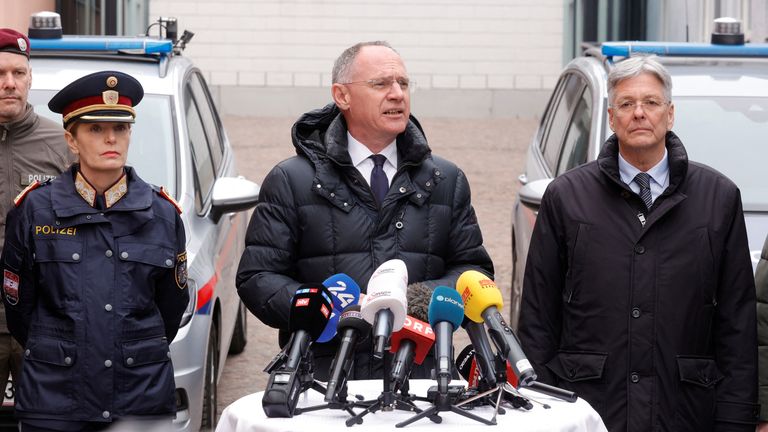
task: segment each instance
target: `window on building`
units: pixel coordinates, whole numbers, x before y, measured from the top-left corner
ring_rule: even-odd
[[[88,35],[135,35],[144,34],[148,25],[149,0],[57,0],[57,11],[61,16],[63,33],[67,34]]]

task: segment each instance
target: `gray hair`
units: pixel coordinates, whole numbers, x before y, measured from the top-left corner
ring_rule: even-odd
[[[615,87],[624,80],[636,77],[642,74],[650,74],[657,78],[662,84],[664,95],[667,101],[671,101],[672,80],[670,75],[666,68],[657,60],[655,55],[637,55],[616,63],[614,68],[609,72],[607,86],[609,103],[613,102]]]
[[[388,48],[397,53],[397,52],[387,41],[378,41],[360,42],[346,49],[335,61],[332,72],[332,83],[343,83],[348,81],[351,67],[360,51],[363,47],[370,46],[383,46]]]

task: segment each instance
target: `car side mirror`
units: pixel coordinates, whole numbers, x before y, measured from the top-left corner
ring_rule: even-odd
[[[237,212],[247,210],[255,206],[258,200],[260,189],[259,185],[240,176],[241,177],[222,177],[216,180],[213,187],[212,196],[212,205],[210,214],[213,220],[218,221],[222,214]]]
[[[535,211],[539,209],[543,195],[551,181],[553,180],[548,178],[549,179],[544,179],[532,181],[521,187],[519,191],[519,198],[521,203]]]

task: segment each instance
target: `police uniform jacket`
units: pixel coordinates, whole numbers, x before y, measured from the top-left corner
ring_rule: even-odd
[[[244,303],[263,323],[281,329],[282,342],[286,341],[291,299],[301,282],[319,282],[337,273],[345,273],[358,283],[363,293],[374,270],[388,259],[402,259],[407,266],[409,283],[422,282],[431,287],[442,285],[453,286],[461,273],[472,268],[493,275],[493,264],[483,245],[482,235],[470,199],[469,185],[464,173],[453,163],[432,155],[422,130],[415,118],[411,117],[405,131],[397,137],[398,167],[386,196],[379,208],[367,182],[352,164],[347,148],[347,128],[343,116],[333,103],[308,113],[298,120],[292,130],[293,142],[298,155],[279,164],[266,176],[246,234],[246,246],[239,265],[237,280],[238,291]],[[371,343],[359,343],[353,379],[363,379],[381,375],[381,363],[371,364]],[[315,377],[325,378],[337,347],[336,343],[313,344],[316,366]],[[427,378],[434,363],[425,361],[421,373],[415,369],[412,376]]]
[[[761,252],[761,257],[757,265],[755,275],[755,280],[757,300],[758,344],[759,386],[759,400],[761,409],[760,418],[760,422],[768,422],[768,236]]]
[[[739,189],[727,178],[706,166],[689,161],[682,143],[673,132],[666,133],[669,168],[669,185],[647,212],[641,198],[619,179],[618,141],[615,135],[608,139],[597,160],[574,169],[554,179],[544,195],[532,238],[525,274],[519,334],[524,349],[542,381],[575,391],[596,409],[610,431],[753,431],[757,413],[757,376],[755,292]]]
[[[75,421],[110,421],[128,415],[171,415],[175,411],[174,392],[175,388],[169,345],[177,332],[181,317],[187,305],[185,237],[182,222],[174,205],[137,176],[131,168],[126,167],[127,193],[109,208],[93,207],[75,190],[76,164],[58,178],[31,191],[9,215],[3,257],[4,279],[3,294],[10,332],[25,347],[24,362],[16,396],[17,417]]]
[[[34,181],[43,181],[56,177],[74,162],[74,156],[68,149],[61,125],[51,120],[36,114],[29,103],[20,119],[9,123],[0,124],[0,248],[2,248],[5,225],[5,217],[12,206],[14,197]],[[7,333],[4,308],[0,308],[0,333]]]

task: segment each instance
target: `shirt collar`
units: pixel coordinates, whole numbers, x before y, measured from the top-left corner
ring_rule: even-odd
[[[352,164],[357,167],[368,159],[373,154],[364,144],[357,140],[347,131],[348,150]],[[378,154],[384,155],[389,163],[397,169],[397,151],[396,140],[394,140]]]
[[[662,187],[666,187],[669,179],[669,166],[667,149],[665,148],[664,154],[660,161],[646,172],[650,176],[652,180]],[[641,172],[640,170],[625,160],[619,151],[618,158],[619,169],[621,180],[626,184],[630,184],[634,179],[637,174]]]
[[[110,187],[104,192],[104,204],[107,209],[110,208],[118,202],[122,197],[126,195],[128,186],[126,172]],[[96,206],[97,191],[78,170],[76,174],[74,184],[79,195],[92,207]]]

